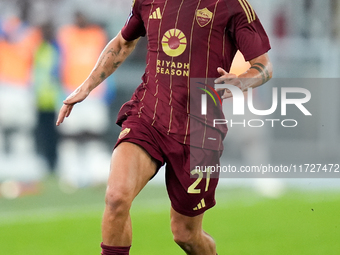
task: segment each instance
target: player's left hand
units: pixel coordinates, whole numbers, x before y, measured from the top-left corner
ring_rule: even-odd
[[[228,84],[236,86],[242,90],[243,92],[246,88],[236,74],[229,73],[222,68],[218,66],[217,70],[218,72],[221,76],[215,80],[215,84]],[[226,99],[232,97],[232,92],[231,94],[230,90],[221,88],[222,89],[216,89],[216,91],[220,91],[224,90],[224,92],[221,98],[224,99]]]

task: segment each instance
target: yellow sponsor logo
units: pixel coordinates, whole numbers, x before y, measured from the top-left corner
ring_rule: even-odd
[[[171,29],[164,33],[162,40],[162,46],[163,50],[167,55],[172,57],[176,57],[182,54],[185,50],[187,45],[187,41],[186,37],[182,31],[178,29]]]

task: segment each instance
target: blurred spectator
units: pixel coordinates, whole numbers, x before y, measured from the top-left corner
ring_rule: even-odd
[[[111,100],[114,91],[109,79],[94,90],[89,97],[87,103],[75,109],[73,117],[66,122],[59,129],[63,137],[59,147],[59,161],[61,180],[65,183],[74,187],[80,187],[99,182],[105,182],[108,174],[109,166],[105,164],[110,159],[110,152],[107,148],[103,140],[103,136],[106,132],[109,124],[108,104]],[[75,19],[75,24],[65,26],[61,27],[58,33],[58,41],[61,51],[61,77],[63,90],[65,94],[69,94],[83,82],[95,65],[100,54],[107,42],[107,37],[104,29],[99,26],[90,23],[85,15],[80,12],[76,12],[74,17]]]
[[[47,160],[49,169],[52,173],[55,170],[57,157],[57,149],[58,133],[55,126],[56,114],[56,110],[59,106],[61,88],[59,78],[59,51],[54,36],[54,29],[51,22],[47,22],[41,26],[41,28],[43,39],[36,52],[34,60],[33,83],[36,99],[36,105],[38,113],[38,124],[36,130],[36,140],[38,153],[44,157]]]
[[[274,23],[274,35],[279,38],[283,38],[287,36],[288,34],[288,27],[287,18],[286,9],[282,8],[280,8],[275,15],[273,23]]]
[[[33,131],[36,124],[36,119],[33,92],[30,89],[30,82],[32,67],[33,56],[41,37],[39,30],[29,25],[28,17],[30,4],[26,0],[16,7],[19,7],[20,17],[11,16],[1,21],[0,45],[0,135],[3,141],[0,146],[0,162],[2,157],[5,160],[0,164],[5,173],[8,178],[34,178],[41,167],[37,156],[35,152],[34,141],[32,137]]]

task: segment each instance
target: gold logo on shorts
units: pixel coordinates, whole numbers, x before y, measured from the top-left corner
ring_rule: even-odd
[[[205,201],[204,198],[203,198],[198,205],[194,208],[192,209],[194,210],[198,210],[202,208],[206,207]]]
[[[206,8],[195,11],[197,12],[196,13],[196,19],[199,25],[202,27],[206,26],[211,21],[213,14],[213,13]]]
[[[125,128],[125,129],[121,131],[119,135],[119,139],[121,139],[125,137],[130,131],[132,129],[128,128]]]

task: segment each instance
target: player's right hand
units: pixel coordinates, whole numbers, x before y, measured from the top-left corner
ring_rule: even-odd
[[[236,74],[229,73],[222,68],[218,66],[217,70],[220,75],[222,75],[218,78],[214,80],[215,84],[226,84],[233,85],[240,88],[243,91],[245,89],[241,81]],[[216,91],[223,91],[223,95],[221,97],[222,99],[226,99],[231,97],[233,96],[230,90],[221,88],[222,89],[216,89]]]
[[[89,91],[86,90],[81,87],[83,86],[80,86],[62,102],[64,103],[59,112],[58,118],[56,124],[58,127],[64,121],[65,117],[69,117],[69,115],[70,115],[74,105],[77,103],[81,102],[89,95]]]

